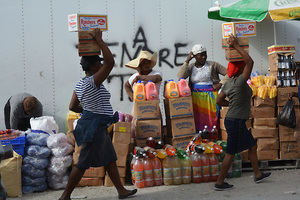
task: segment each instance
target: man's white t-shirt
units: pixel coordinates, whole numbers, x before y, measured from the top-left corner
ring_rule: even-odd
[[[129,83],[132,87],[133,90],[133,86],[132,83],[135,78],[140,74],[138,72],[134,74],[129,78],[128,83],[129,81]],[[147,75],[160,75],[162,78],[162,76],[161,72],[154,70],[153,70]],[[161,82],[157,82],[159,83],[156,83],[157,90],[159,93],[160,89]],[[143,81],[144,85],[145,84],[148,83]]]

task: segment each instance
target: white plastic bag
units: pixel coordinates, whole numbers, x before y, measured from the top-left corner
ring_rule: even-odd
[[[62,143],[61,145],[55,148],[53,148],[51,149],[52,153],[55,157],[61,157],[66,156],[70,154],[74,151],[74,147],[68,143]]]
[[[57,133],[59,134],[54,134],[48,137],[47,141],[47,145],[49,148],[53,148],[60,147],[67,143],[73,146],[74,145],[74,141],[69,137],[66,134],[62,133]]]
[[[71,155],[67,156],[61,157],[52,157],[50,163],[49,168],[48,166],[48,171],[54,174],[63,176],[67,171],[68,167],[70,167],[72,163],[73,159]]]
[[[54,119],[54,117],[50,116],[44,116],[36,118],[31,118],[30,121],[31,129],[34,130],[39,130],[47,133],[51,135],[51,134],[55,134],[58,133],[58,126]]]

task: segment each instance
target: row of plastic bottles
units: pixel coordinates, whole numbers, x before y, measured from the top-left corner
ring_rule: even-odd
[[[165,98],[176,98],[180,97],[191,96],[191,90],[189,86],[187,81],[185,79],[181,78],[177,83],[172,79],[168,80],[168,81],[165,87]]]
[[[136,148],[134,152],[134,156],[131,162],[132,181],[139,188],[157,186],[164,184],[167,185],[174,185],[204,182],[216,181],[219,174],[219,162],[217,156],[213,152],[209,154],[205,153],[205,148],[201,145],[197,145],[194,151],[190,157],[185,151],[180,149],[178,150],[170,145],[165,145],[164,149],[155,150],[149,147],[143,148]]]

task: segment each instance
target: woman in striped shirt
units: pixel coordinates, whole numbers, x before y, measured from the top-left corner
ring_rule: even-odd
[[[119,195],[119,199],[123,199],[135,194],[138,190],[127,190],[122,186],[116,164],[117,157],[110,138],[107,131],[107,125],[118,121],[117,113],[113,114],[112,107],[110,103],[110,94],[102,84],[110,73],[114,65],[114,59],[109,49],[102,39],[102,33],[99,28],[97,29],[90,34],[94,37],[101,49],[103,54],[103,59],[98,56],[83,56],[81,59],[81,65],[86,74],[86,76],[77,83],[69,106],[70,110],[78,113],[82,113],[82,117],[78,121],[74,132],[75,139],[78,146],[82,147],[77,165],[73,168],[69,178],[67,186],[59,200],[70,200],[70,196],[75,187],[81,179],[86,169],[93,167],[99,167],[104,166],[116,188]],[[103,64],[100,62],[104,60]]]

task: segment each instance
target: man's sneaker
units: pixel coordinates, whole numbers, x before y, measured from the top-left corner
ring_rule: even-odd
[[[223,184],[221,185],[215,184],[214,189],[218,191],[222,191],[232,189],[233,187],[233,185],[226,183],[228,182],[223,182]]]
[[[257,183],[259,183],[264,180],[268,178],[269,176],[270,178],[271,172],[264,173],[262,172],[260,177],[258,178],[254,178],[254,182]]]

